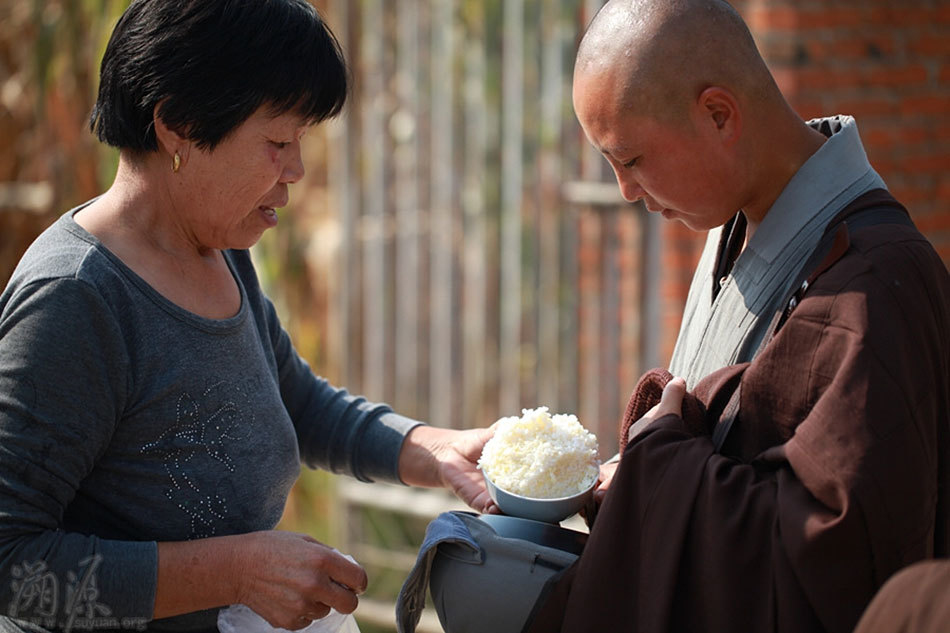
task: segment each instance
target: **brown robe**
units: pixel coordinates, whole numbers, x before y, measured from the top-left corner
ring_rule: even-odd
[[[527,632],[607,632],[851,632],[873,595],[892,574],[916,561],[950,554],[950,419],[950,276],[931,246],[912,226],[876,225],[854,230],[846,253],[816,279],[779,332],[752,363],[725,368],[701,381],[692,394],[707,410],[701,422],[670,415],[633,431],[583,554],[539,605]],[[709,435],[737,381],[741,384],[739,414],[720,454],[715,452]]]

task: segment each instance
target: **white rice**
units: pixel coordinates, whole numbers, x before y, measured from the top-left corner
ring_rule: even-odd
[[[574,415],[564,414],[550,415],[546,406],[535,409],[524,409],[521,417],[505,417],[498,421],[494,435],[485,445],[478,465],[497,487],[521,496],[544,499],[567,497],[584,491],[596,480],[599,470],[597,438],[585,429]]]

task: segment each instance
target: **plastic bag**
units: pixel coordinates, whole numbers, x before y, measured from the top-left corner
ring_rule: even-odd
[[[291,633],[286,629],[273,627],[263,618],[244,604],[237,604],[223,609],[219,613],[217,622],[220,633]],[[330,613],[323,618],[314,621],[306,627],[297,630],[297,633],[361,633],[353,614],[343,614],[331,609]]]
[[[292,633],[286,629],[274,627],[263,618],[250,608],[242,604],[237,604],[220,610],[217,621],[218,628],[220,633]],[[299,633],[361,633],[353,614],[343,614],[332,608],[326,617],[313,621],[304,628],[295,630]],[[343,556],[352,562],[357,562],[350,556],[344,553]]]

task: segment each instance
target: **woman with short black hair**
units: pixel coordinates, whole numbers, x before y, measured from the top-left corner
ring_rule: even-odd
[[[210,150],[264,104],[271,115],[293,112],[312,125],[339,114],[347,97],[347,68],[337,40],[312,7],[304,1],[262,0],[255,2],[134,2],[117,22],[101,63],[99,94],[91,119],[93,130],[102,141],[117,148],[136,151],[155,151],[159,149],[153,127],[156,114],[169,128],[183,132],[200,147]]]
[[[0,300],[0,630],[138,629],[189,631],[214,629],[219,607],[244,602],[275,626],[297,630],[334,609],[352,613],[368,579],[361,567],[309,537],[274,530],[301,462],[365,480],[448,487],[476,510],[490,509],[490,500],[475,466],[488,430],[455,431],[423,425],[326,383],[298,356],[258,282],[248,250],[278,219],[277,209],[288,203],[288,187],[304,175],[299,142],[309,127],[339,113],[346,98],[347,72],[340,46],[314,9],[303,0],[136,0],[118,22],[102,61],[100,93],[90,122],[99,139],[120,149],[116,178],[106,193],[64,214],[28,249]]]

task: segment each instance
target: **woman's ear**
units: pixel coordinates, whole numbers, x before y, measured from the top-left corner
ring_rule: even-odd
[[[167,153],[170,161],[174,161],[175,166],[173,170],[177,171],[180,165],[187,161],[189,150],[192,144],[189,140],[178,132],[166,125],[159,115],[162,103],[160,102],[153,108],[153,127],[158,145],[160,151]],[[174,159],[176,155],[179,159]]]
[[[742,129],[742,117],[738,101],[735,96],[730,90],[717,86],[710,86],[702,91],[699,96],[697,102],[700,108],[701,116],[705,117],[707,121],[715,132],[726,145],[732,145],[739,139]]]

